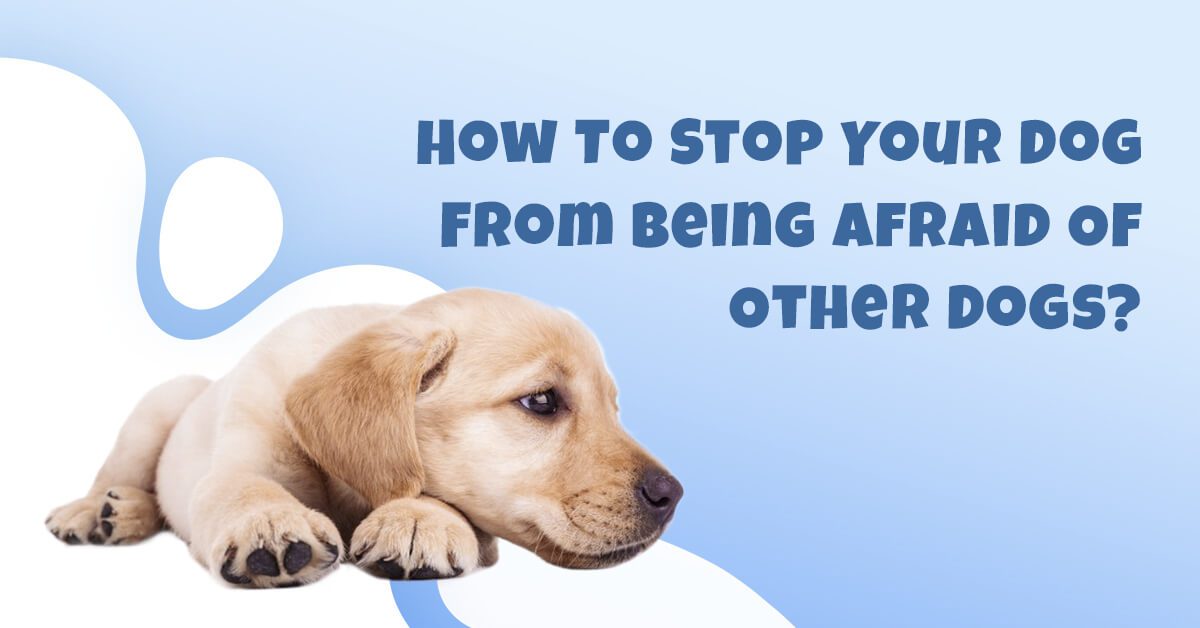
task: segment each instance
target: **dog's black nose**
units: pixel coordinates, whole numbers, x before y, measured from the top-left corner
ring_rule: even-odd
[[[660,469],[650,469],[643,476],[639,492],[643,503],[652,518],[660,524],[665,524],[670,520],[683,494],[683,487],[674,477]]]

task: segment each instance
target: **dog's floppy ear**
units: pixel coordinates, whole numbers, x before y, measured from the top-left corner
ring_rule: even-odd
[[[374,507],[394,498],[418,496],[425,480],[417,441],[414,404],[426,377],[440,372],[456,341],[450,331],[425,320],[403,314],[384,322],[372,325],[335,347],[313,370],[295,381],[288,393],[286,403],[288,422],[298,443],[323,470],[355,489]]]

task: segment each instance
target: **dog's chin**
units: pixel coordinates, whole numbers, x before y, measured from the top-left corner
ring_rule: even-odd
[[[600,569],[614,566],[627,561],[642,553],[657,540],[658,534],[648,539],[622,546],[616,549],[597,554],[575,552],[549,540],[545,539],[529,549],[546,561],[557,566],[573,569]]]

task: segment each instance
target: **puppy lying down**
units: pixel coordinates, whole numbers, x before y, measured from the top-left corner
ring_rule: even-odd
[[[274,587],[313,582],[337,566],[344,556],[374,575],[395,579],[449,578],[497,561],[496,536],[529,549],[553,564],[576,568],[606,567],[638,555],[661,535],[682,495],[682,485],[620,428],[614,384],[593,335],[573,316],[515,295],[476,289],[441,294],[405,307],[366,304],[303,312],[265,336],[226,377],[214,382],[198,377],[176,378],[150,391],[132,412],[87,496],[53,510],[46,524],[65,543],[124,544],[144,539],[167,525],[188,543],[192,554],[214,574],[237,586]]]

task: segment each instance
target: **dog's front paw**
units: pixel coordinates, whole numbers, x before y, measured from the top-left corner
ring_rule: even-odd
[[[317,580],[336,567],[342,556],[341,539],[335,526],[325,515],[298,504],[264,504],[222,522],[204,560],[212,572],[233,585],[261,588],[295,586]]]
[[[103,494],[80,499],[55,509],[46,520],[47,528],[59,539],[69,544],[89,543],[103,545],[116,545],[139,541],[157,532],[162,526],[162,520],[153,494],[134,487],[121,486],[111,488]]]
[[[351,544],[351,555],[358,565],[373,575],[395,580],[407,579],[416,580],[454,577],[477,568],[480,562],[480,543],[473,528],[461,514],[436,499],[424,497],[393,500],[374,510],[355,530]]]

